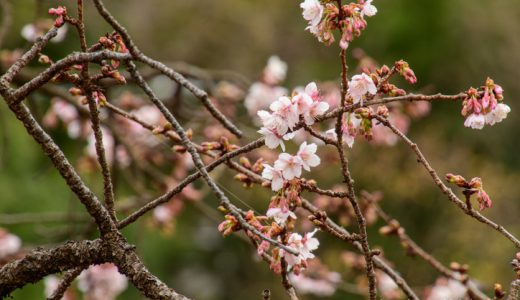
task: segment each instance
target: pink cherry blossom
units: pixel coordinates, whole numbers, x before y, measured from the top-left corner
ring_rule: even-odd
[[[117,295],[118,295],[127,288],[127,278],[119,273],[117,267],[109,262],[105,264],[92,266],[82,272],[78,278],[78,287],[85,294],[87,299],[92,300],[111,300],[116,299]]]
[[[317,145],[313,143],[311,144],[307,144],[307,142],[303,142],[300,146],[299,150],[297,153],[297,155],[301,162],[302,166],[306,171],[310,171],[310,167],[315,167],[319,165],[320,163],[320,158],[315,154],[317,149]]]
[[[0,229],[0,259],[2,259],[8,256],[12,255],[16,253],[20,250],[22,244],[21,239],[17,236],[1,228]]]
[[[312,100],[316,101],[320,100],[320,96],[319,91],[315,82],[311,82],[307,84],[304,91],[308,95],[312,98]]]
[[[357,136],[358,128],[360,127],[361,123],[361,119],[356,117],[356,115],[351,113],[347,113],[343,121],[342,128],[342,135],[343,143],[347,144],[349,148],[352,148],[355,141],[355,137]]]
[[[273,191],[277,191],[281,189],[283,186],[283,179],[282,172],[274,168],[267,164],[263,164],[264,169],[263,169],[262,173],[262,177],[266,179],[271,180],[271,187]]]
[[[305,115],[309,113],[310,108],[314,101],[313,100],[308,94],[304,93],[297,93],[297,94],[293,96],[292,101],[293,105],[295,106],[296,110],[299,115]]]
[[[115,140],[111,132],[105,127],[101,127],[101,131],[103,136],[103,144],[105,151],[107,163],[111,165],[113,161],[114,155]],[[87,138],[87,145],[85,149],[86,154],[93,159],[97,160],[97,155],[95,143],[96,143],[95,136],[92,131]]]
[[[274,165],[275,169],[282,172],[283,176],[286,180],[290,180],[294,178],[300,178],[302,171],[302,162],[297,156],[293,156],[289,154],[285,153],[281,153],[278,158]]]
[[[348,84],[348,91],[352,97],[355,103],[362,101],[364,96],[368,93],[374,96],[377,92],[377,88],[374,83],[371,77],[364,73],[360,75],[354,75],[351,80]]]
[[[306,0],[300,4],[300,6],[303,10],[302,14],[305,20],[309,21],[309,26],[317,26],[320,22],[323,14],[324,8],[321,4],[319,0]]]
[[[477,114],[473,113],[467,117],[464,123],[465,128],[466,127],[469,127],[473,129],[482,129],[484,126],[486,122],[486,118],[481,114]]]

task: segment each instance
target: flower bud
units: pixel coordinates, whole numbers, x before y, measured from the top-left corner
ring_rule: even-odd
[[[74,96],[78,96],[83,95],[83,91],[80,89],[76,87],[73,87],[68,90],[70,94]]]
[[[186,153],[187,149],[185,146],[180,145],[176,145],[172,147],[175,152],[180,153]]]
[[[251,163],[247,157],[243,156],[241,158],[240,156],[239,162],[242,166],[248,169],[251,169],[252,166]]]
[[[386,117],[390,116],[389,115],[389,111],[387,107],[383,105],[382,106],[378,106],[377,109],[377,115],[387,118]]]
[[[39,59],[38,58],[39,63],[46,64],[51,64],[52,62],[48,56],[46,55],[40,54]]]
[[[468,184],[464,177],[463,177],[460,175],[455,175],[451,173],[449,173],[444,176],[446,176],[446,180],[450,183],[452,183],[458,186],[463,188],[468,186]]]

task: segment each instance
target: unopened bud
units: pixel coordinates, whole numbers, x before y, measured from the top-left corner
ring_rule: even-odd
[[[47,64],[51,64],[52,62],[48,56],[46,55],[41,54],[38,60],[40,62],[38,63]]]
[[[186,130],[186,136],[189,137],[187,138],[191,140],[193,136],[193,130],[190,128]],[[170,126],[173,127],[171,123],[170,122]]]
[[[387,116],[388,118],[389,112],[389,111],[387,107],[383,105],[378,107],[377,108],[377,113],[378,115],[386,118]]]
[[[117,71],[111,73],[112,78],[116,79],[119,83],[124,84],[126,84],[126,80],[124,76],[122,74]]]
[[[78,96],[83,95],[83,91],[80,89],[76,87],[73,87],[68,90],[70,94],[74,96]]]
[[[180,153],[186,153],[187,149],[185,146],[180,145],[176,145],[172,147],[175,152]]]
[[[248,169],[251,169],[252,166],[251,163],[247,157],[243,156],[241,157],[240,157],[239,161],[242,166]]]
[[[446,180],[450,183],[452,183],[460,187],[466,187],[468,184],[465,178],[460,175],[456,175],[451,173],[449,173],[445,175]]]

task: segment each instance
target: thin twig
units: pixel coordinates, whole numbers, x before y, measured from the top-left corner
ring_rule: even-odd
[[[77,276],[79,276],[84,269],[85,268],[79,267],[77,268],[76,268],[66,272],[63,277],[62,280],[59,285],[56,289],[52,294],[52,295],[47,298],[47,300],[60,300],[62,299],[64,294],[69,287]]]
[[[451,189],[446,186],[420,150],[417,144],[412,141],[397,128],[386,119],[380,116],[374,116],[377,120],[394,132],[398,136],[407,144],[408,144],[417,157],[420,164],[423,165],[433,179],[435,183],[443,193],[447,196],[449,200],[463,210],[465,214],[494,229],[503,235],[515,245],[517,249],[520,249],[520,241],[502,226],[497,224],[473,209],[468,207],[465,203],[456,196]]]
[[[182,75],[158,61],[152,59],[143,54],[135,44],[127,31],[111,14],[106,8],[101,0],[94,0],[94,3],[99,13],[121,36],[125,44],[134,58],[148,65],[153,68],[158,70],[185,88],[202,101],[203,104],[206,108],[213,116],[216,119],[227,129],[238,137],[242,137],[242,132],[214,106],[210,99],[208,94],[183,77]]]

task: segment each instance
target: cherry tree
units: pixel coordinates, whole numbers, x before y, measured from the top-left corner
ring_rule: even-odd
[[[449,101],[462,111],[461,126],[477,130],[503,122],[512,109],[505,103],[503,88],[488,77],[482,85],[453,95],[411,93],[391,81],[399,76],[412,86],[419,81],[410,65],[402,59],[381,67],[374,63],[351,75],[346,54],[378,12],[373,0],[344,1],[306,0],[299,4],[302,11],[302,31],[324,46],[339,47],[340,82],[324,83],[310,77],[306,85],[290,89],[282,86],[289,66],[277,56],[272,56],[256,82],[243,86],[236,80],[217,81],[217,88],[204,89],[202,72],[194,67],[171,67],[146,55],[133,40],[130,34],[100,0],[78,1],[74,7],[58,6],[47,10],[53,22],[36,22],[23,27],[21,35],[33,45],[26,52],[12,51],[3,60],[9,64],[0,79],[0,94],[11,111],[49,159],[87,213],[99,236],[95,239],[71,240],[55,246],[21,251],[22,240],[13,233],[0,228],[0,295],[4,297],[28,284],[44,280],[46,299],[74,299],[75,291],[70,287],[75,283],[87,299],[115,299],[130,283],[149,299],[189,299],[149,271],[133,246],[120,231],[147,216],[157,229],[170,230],[172,219],[182,212],[182,201],[199,201],[205,192],[219,200],[219,207],[203,206],[222,213],[216,228],[223,236],[233,235],[242,238],[280,281],[290,299],[298,299],[298,294],[311,293],[321,296],[331,296],[342,281],[341,275],[322,262],[317,253],[328,244],[319,241],[321,236],[329,235],[353,250],[345,253],[344,261],[363,276],[365,283],[355,289],[370,299],[419,299],[419,294],[428,299],[489,299],[469,273],[467,265],[455,263],[447,266],[416,243],[400,223],[385,212],[380,204],[381,194],[359,190],[354,183],[348,152],[364,140],[390,146],[400,142],[404,143],[449,202],[459,208],[461,213],[490,228],[507,239],[519,250],[520,241],[504,227],[481,213],[492,208],[493,198],[486,192],[481,177],[466,178],[455,174],[439,175],[417,144],[407,136],[410,117],[424,117],[430,111],[430,102]],[[373,246],[366,229],[379,218],[386,224],[379,230],[382,235],[397,237],[405,250],[421,258],[440,274],[439,279],[424,292],[411,287],[395,265]],[[176,108],[163,101],[148,83],[157,74],[165,76],[179,86],[176,98],[184,89],[204,107],[206,115],[199,117],[204,128],[191,129],[176,116]],[[220,165],[231,170],[246,189],[256,185],[272,194],[262,210],[243,209],[210,174]],[[72,163],[49,133],[58,123],[64,126],[71,141],[87,143],[79,164]],[[93,5],[112,31],[102,35],[92,44],[87,43],[84,16],[84,5]],[[79,50],[61,58],[52,58],[44,53],[46,46],[73,34],[79,37]],[[118,199],[113,177],[118,170],[127,175],[136,195],[145,199],[124,205]],[[517,299],[520,286],[520,253],[511,253],[517,278],[513,279],[509,290],[494,284],[494,299]],[[27,105],[27,97],[36,92],[49,96],[48,110],[40,121]],[[156,181],[163,194],[155,198],[146,198],[146,186],[126,170],[133,168]],[[103,181],[103,196],[97,196],[82,178],[78,168],[100,173]],[[255,127],[253,139],[243,133],[244,124],[234,120],[237,106],[246,110]],[[319,168],[340,174],[343,180],[331,188],[320,187]],[[4,14],[2,29],[8,30],[12,14],[8,0],[1,0]],[[344,226],[332,211],[333,207],[356,225],[354,231]],[[46,69],[35,74],[26,71],[35,60]],[[192,184],[201,178],[209,191],[204,192]],[[270,291],[264,290],[263,299],[270,299]],[[167,150],[158,146],[166,142]],[[116,94],[115,88],[126,90]]]

